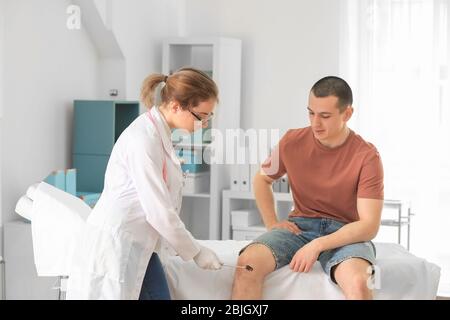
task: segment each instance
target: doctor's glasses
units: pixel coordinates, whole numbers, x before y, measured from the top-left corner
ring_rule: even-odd
[[[205,123],[212,119],[214,117],[214,113],[211,112],[211,113],[205,115],[201,115],[189,109],[188,111],[199,121],[202,121],[200,122]]]

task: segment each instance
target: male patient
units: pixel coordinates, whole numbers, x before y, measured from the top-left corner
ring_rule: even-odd
[[[376,236],[379,227],[383,202],[383,170],[380,156],[375,147],[346,126],[353,113],[352,104],[353,100],[351,88],[343,79],[331,76],[319,80],[310,91],[308,108],[310,123],[309,127],[289,130],[282,138],[253,180],[256,202],[265,225],[268,231],[241,250],[238,265],[252,265],[254,272],[237,269],[234,280],[232,295],[232,299],[260,299],[262,295],[262,285],[266,275],[288,264],[292,271],[308,273],[318,259],[323,269],[333,282],[338,285],[347,299],[372,299],[372,293],[368,285],[372,270],[370,266],[375,264],[375,248],[371,240]],[[287,220],[278,221],[275,209],[271,184],[285,174],[288,175],[294,203],[294,208]]]

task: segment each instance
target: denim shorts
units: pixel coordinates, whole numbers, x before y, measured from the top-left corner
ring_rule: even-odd
[[[333,233],[346,224],[332,219],[322,218],[291,217],[287,220],[296,224],[302,232],[298,236],[287,229],[275,228],[263,234],[254,240],[249,245],[256,243],[262,244],[268,247],[272,252],[275,259],[277,269],[289,264],[296,252],[306,244],[315,239]],[[336,283],[331,271],[333,267],[346,260],[352,258],[361,258],[367,261],[372,265],[375,265],[376,253],[375,247],[371,241],[350,244],[345,246],[321,252],[318,259],[323,269],[333,282]],[[240,254],[245,250],[246,246],[238,253]]]

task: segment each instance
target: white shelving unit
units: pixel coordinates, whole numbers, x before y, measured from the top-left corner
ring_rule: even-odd
[[[233,190],[223,190],[222,209],[222,239],[225,240],[231,239],[240,240],[252,240],[262,233],[266,231],[266,229],[261,220],[261,224],[247,227],[239,227],[232,230],[231,225],[231,211],[234,210],[246,208],[253,208],[256,206],[253,193],[251,192],[245,192]],[[286,218],[292,207],[292,197],[291,193],[282,193],[274,192],[275,205],[280,219]]]
[[[238,227],[232,228],[230,219],[231,211],[244,208],[251,208],[256,207],[253,192],[246,192],[230,190],[224,190],[222,202],[222,240],[232,239],[239,240],[252,240],[267,230],[263,224],[250,226],[246,227]],[[381,225],[387,227],[393,227],[397,228],[397,244],[403,244],[409,251],[410,241],[410,225],[412,213],[409,201],[386,199],[384,201],[384,209],[394,210],[394,215],[390,216],[382,216]],[[280,219],[285,219],[291,210],[293,203],[291,193],[278,193],[274,192],[274,197],[277,213]]]
[[[212,120],[211,127],[222,132],[225,136],[225,129],[238,129],[240,125],[240,99],[241,77],[241,40],[221,37],[184,37],[180,38],[169,38],[163,42],[163,61],[162,70],[164,74],[169,74],[182,67],[193,67],[207,72],[217,84],[219,91],[219,103],[215,111],[215,115]],[[221,239],[221,208],[222,190],[230,188],[230,167],[224,164],[210,164],[210,193],[184,194],[181,217],[187,227],[197,239]],[[183,147],[205,149],[209,144],[183,144]]]
[[[410,247],[410,229],[411,217],[414,215],[411,211],[411,205],[409,201],[396,200],[388,199],[384,199],[384,209],[392,209],[395,211],[395,215],[391,217],[382,217],[381,225],[384,226],[397,228],[397,243],[401,244],[406,242],[405,246],[409,251]],[[406,235],[406,241],[404,239],[403,235]],[[405,228],[406,233],[401,231]]]

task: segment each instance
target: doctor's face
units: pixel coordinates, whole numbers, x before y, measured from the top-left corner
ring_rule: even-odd
[[[216,100],[213,99],[201,102],[198,106],[184,110],[180,112],[175,124],[177,128],[184,129],[190,132],[193,132],[198,129],[208,127],[209,123],[213,117],[216,104]]]

